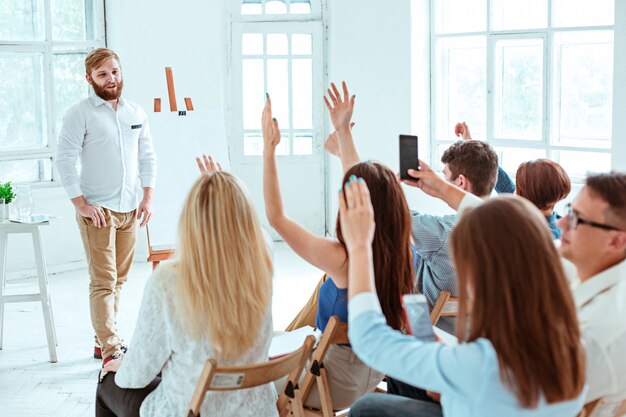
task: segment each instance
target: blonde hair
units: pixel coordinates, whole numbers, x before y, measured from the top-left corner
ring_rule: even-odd
[[[100,67],[104,62],[110,58],[114,58],[118,63],[121,66],[120,60],[118,56],[115,52],[110,49],[106,48],[96,48],[89,53],[85,59],[85,67],[86,75],[91,75],[91,71]]]
[[[254,208],[244,185],[232,175],[224,172],[217,172],[197,179],[186,200],[179,222],[179,247],[177,257],[178,280],[177,305],[185,331],[194,340],[208,339],[214,347],[216,356],[225,360],[234,359],[251,349],[257,340],[271,306],[272,282],[272,261]]]

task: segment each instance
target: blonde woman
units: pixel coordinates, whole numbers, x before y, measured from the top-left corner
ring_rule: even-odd
[[[179,243],[176,260],[157,269],[146,285],[134,335],[127,353],[123,358],[110,361],[104,367],[96,397],[96,416],[183,416],[206,359],[213,358],[228,366],[266,362],[272,329],[271,313],[272,265],[270,254],[250,198],[243,184],[231,174],[218,171],[212,161],[205,157],[206,162],[198,161],[205,174],[193,186],[186,200],[179,222]],[[207,394],[201,410],[201,415],[238,416],[277,416],[275,389],[270,384],[247,390]]]

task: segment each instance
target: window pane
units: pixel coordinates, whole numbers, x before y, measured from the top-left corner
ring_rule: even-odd
[[[611,170],[611,157],[610,153],[606,153],[574,151],[554,151],[554,159],[562,165],[570,177],[585,177],[590,173],[607,172]]]
[[[93,34],[87,37],[87,28],[86,5],[90,0],[51,0],[52,23],[52,35],[54,40],[80,40],[93,39]]]
[[[293,34],[292,36],[291,53],[294,55],[311,55],[312,51],[312,45],[311,34]]]
[[[67,53],[65,54],[55,54],[53,58],[53,65],[54,71],[53,75],[55,110],[55,120],[56,132],[59,132],[64,115],[70,107],[88,96],[88,87],[84,77],[84,60],[87,53]]]
[[[21,53],[0,53],[0,150],[40,147],[47,145],[46,134],[46,120],[44,116],[44,100],[42,60],[41,54]]]
[[[312,64],[311,59],[294,59],[292,62],[292,102],[293,126],[297,129],[312,129]]]
[[[310,14],[311,12],[311,6],[309,2],[300,2],[296,3],[292,2],[290,5],[290,13],[293,14]]]
[[[305,136],[297,135],[294,138],[293,148],[294,147],[293,151],[294,155],[313,155],[313,137],[310,135]]]
[[[18,0],[0,0],[0,39],[5,40],[30,40],[43,39],[45,34],[43,26],[44,16],[44,11],[43,0],[34,0],[30,1]]]
[[[244,134],[244,156],[251,156],[262,155],[263,151],[263,138],[261,134],[256,133],[254,134]]]
[[[492,0],[492,6],[491,10],[492,16],[492,30],[509,30],[520,29],[543,28],[547,27],[548,15],[548,0]]]
[[[267,55],[288,55],[288,45],[287,34],[267,34]]]
[[[261,114],[265,103],[264,76],[263,60],[259,59],[244,59],[242,63],[242,82],[243,104],[243,125],[244,129],[261,129]]]
[[[51,158],[44,158],[42,159],[21,160],[3,161],[0,162],[0,179],[3,183],[10,180],[12,183],[23,182],[52,181],[52,169]]]
[[[552,20],[552,25],[556,27],[614,25],[614,5],[617,0],[552,0],[553,7]]]
[[[542,140],[543,68],[543,39],[516,39],[514,40],[503,40],[495,42],[495,80],[494,103],[494,137],[508,139]]]
[[[553,96],[553,139],[554,143],[576,146],[607,148],[611,147],[612,123],[613,59],[613,31],[584,31],[586,32],[554,33],[554,72],[555,78]]]
[[[472,32],[485,31],[487,28],[487,21],[486,0],[434,0],[436,19],[436,33],[449,33]]]
[[[546,158],[546,153],[545,149],[512,148],[508,147],[495,148],[499,158],[499,164],[504,170],[512,175],[512,179],[515,180],[515,174],[520,164],[523,162],[534,160],[542,158]]]
[[[449,139],[454,136],[454,127],[457,122],[464,121],[469,125],[473,135],[477,138],[484,138],[486,134],[486,46],[485,36],[475,37],[451,38],[437,40],[435,69],[436,79],[434,98],[436,105],[436,140]]]
[[[288,59],[269,59],[267,62],[267,81],[268,85],[267,88],[272,100],[272,108],[274,117],[278,120],[280,127],[284,129],[290,127],[289,120],[289,106],[288,85],[289,81],[288,66]],[[258,114],[260,116],[262,108]]]
[[[241,9],[241,14],[244,15],[249,15],[262,14],[262,5],[263,4],[260,3],[256,4],[242,4]]]
[[[281,0],[270,0],[266,2],[265,7],[265,13],[268,14],[286,14],[287,12],[287,6],[285,2]]]
[[[259,33],[243,33],[242,36],[242,55],[263,55],[263,34]]]

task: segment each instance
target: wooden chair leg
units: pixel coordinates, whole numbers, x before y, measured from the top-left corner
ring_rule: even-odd
[[[296,389],[294,393],[295,398],[289,400],[290,403],[291,415],[295,417],[303,417],[305,416],[304,412],[302,395],[298,388]]]
[[[321,408],[322,413],[324,417],[333,417],[334,415],[332,406],[332,402],[329,389],[328,380],[327,374],[325,369],[321,367],[320,371],[320,375],[316,377],[316,381],[319,394],[320,398]]]

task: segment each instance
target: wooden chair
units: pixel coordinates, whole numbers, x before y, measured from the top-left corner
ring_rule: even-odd
[[[304,416],[342,417],[347,415],[347,411],[336,415],[331,399],[327,374],[324,365],[324,358],[331,344],[349,344],[347,323],[340,323],[338,316],[332,316],[329,320],[327,325],[321,337],[317,347],[313,352],[310,363],[300,388],[303,400],[307,398],[315,382],[319,393],[321,406],[320,410],[304,408]]]
[[[167,260],[174,255],[175,251],[174,249],[166,245],[162,247],[158,246],[152,246],[150,238],[149,226],[147,224],[146,227],[147,239],[148,243],[149,255],[147,262],[153,262],[153,271],[161,263],[159,262]]]
[[[450,291],[441,291],[437,300],[431,312],[431,321],[433,325],[436,325],[441,317],[457,317],[459,313],[459,299],[456,297],[452,297]]]
[[[297,417],[304,417],[302,401],[303,397],[298,387],[298,382],[307,360],[310,356],[315,342],[315,337],[308,335],[302,347],[287,355],[264,363],[246,366],[219,367],[214,359],[207,360],[197,384],[188,409],[187,417],[200,417],[200,409],[207,391],[229,391],[250,388],[270,383],[283,377],[288,376],[283,389],[278,398],[277,405],[280,417],[291,415]]]
[[[578,417],[621,417],[626,416],[626,398],[622,397],[621,399],[617,399],[601,398],[585,405]]]

